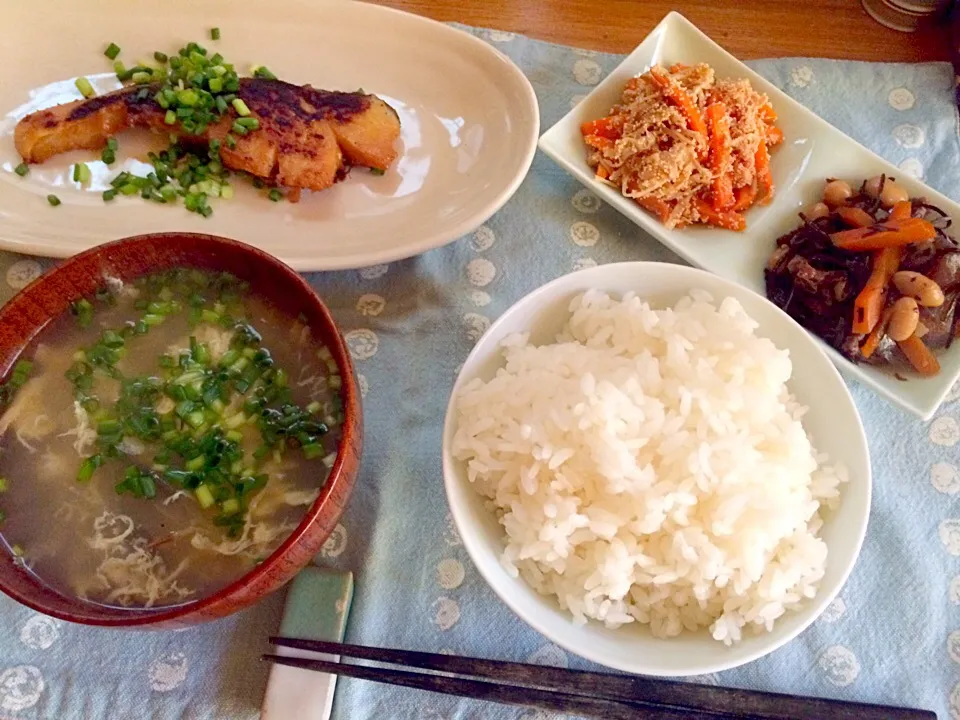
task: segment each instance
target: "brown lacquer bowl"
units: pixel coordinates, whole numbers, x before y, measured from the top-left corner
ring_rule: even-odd
[[[56,592],[18,564],[9,552],[0,551],[0,590],[21,603],[48,615],[68,621],[93,625],[153,629],[182,627],[227,616],[252,604],[284,585],[310,562],[334,528],[345,507],[357,476],[362,446],[362,411],[353,367],[345,342],[327,308],[303,278],[282,262],[257,249],[235,241],[202,234],[166,233],[139,236],[105,244],[70,258],[26,287],[0,310],[0,375],[6,378],[19,356],[49,321],[68,311],[70,303],[102,287],[105,274],[127,281],[152,272],[175,267],[191,267],[228,272],[249,282],[252,290],[276,304],[280,310],[294,317],[303,312],[317,339],[328,347],[339,367],[343,383],[341,393],[345,416],[337,458],[326,484],[298,527],[270,557],[238,580],[214,594],[182,605],[148,609],[113,608],[87,602]]]

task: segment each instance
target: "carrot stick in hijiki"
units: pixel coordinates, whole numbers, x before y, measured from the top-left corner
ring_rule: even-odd
[[[889,247],[897,247],[932,240],[936,235],[936,230],[932,224],[920,218],[911,218],[906,220],[890,220],[865,228],[859,228],[833,233],[829,236],[836,247],[846,250],[856,252],[879,250]]]
[[[898,247],[891,247],[878,251],[873,257],[873,265],[871,274],[864,287],[855,300],[852,328],[853,332],[859,334],[870,333],[880,321],[887,295],[887,288],[893,275],[898,269],[902,250]]]
[[[913,367],[919,374],[927,377],[937,375],[940,369],[939,364],[934,354],[925,344],[922,339],[914,335],[904,341],[898,342],[898,346],[907,358]]]

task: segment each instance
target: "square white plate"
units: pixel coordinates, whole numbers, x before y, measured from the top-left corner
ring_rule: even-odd
[[[894,176],[912,197],[923,196],[949,214],[955,227],[960,227],[960,205],[913,178],[842,133],[775,87],[720,47],[679,13],[669,13],[633,52],[578,105],[539,138],[539,148],[592,191],[688,262],[738,283],[765,296],[763,270],[777,238],[797,226],[799,210],[818,199],[826,177],[845,178],[855,185],[862,179],[883,173]],[[713,67],[719,78],[748,78],[756,90],[767,94],[779,116],[778,125],[785,134],[785,142],[772,153],[771,167],[777,193],[770,204],[748,210],[746,231],[739,233],[703,227],[669,230],[614,188],[596,179],[586,160],[586,151],[579,128],[582,122],[601,117],[619,100],[625,81],[648,70],[653,64],[693,63],[704,62]],[[872,366],[856,365],[823,343],[824,347],[841,372],[864,383],[889,400],[927,420],[932,416],[960,374],[960,343],[938,356],[942,371],[933,378],[910,377],[906,382]]]

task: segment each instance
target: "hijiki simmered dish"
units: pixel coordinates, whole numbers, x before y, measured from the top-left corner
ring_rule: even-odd
[[[245,574],[282,544],[317,497],[335,461],[342,420],[341,379],[336,362],[302,318],[288,317],[232,275],[184,268],[152,274],[127,284],[109,277],[95,296],[74,302],[72,311],[47,326],[0,391],[0,513],[0,535],[22,564],[59,591],[101,604],[141,607],[176,604],[204,597]]]
[[[765,271],[767,296],[791,316],[851,360],[886,367],[899,374],[905,372],[929,377],[940,372],[936,353],[949,347],[958,331],[956,308],[960,285],[960,246],[946,231],[952,223],[944,211],[920,198],[912,198],[893,178],[882,175],[866,180],[856,188],[843,179],[829,179],[825,184],[822,200],[801,214],[802,226],[778,239]]]
[[[658,65],[627,82],[620,100],[606,117],[582,123],[581,132],[589,150],[588,161],[599,179],[612,183],[671,229],[698,223],[738,231],[747,227],[743,213],[757,202],[768,203],[774,195],[769,150],[783,141],[783,134],[775,124],[777,116],[767,97],[755,90],[747,79],[717,80],[713,69],[703,62],[692,66],[677,64],[668,68]]]
[[[335,92],[284,83],[265,67],[255,68],[253,78],[240,77],[233,64],[194,41],[170,56],[157,50],[153,56],[155,64],[127,68],[119,58],[121,48],[112,42],[103,53],[113,62],[117,78],[127,87],[98,97],[88,79],[80,78],[75,82],[84,99],[31,113],[17,123],[14,140],[24,163],[16,168],[17,175],[27,176],[30,165],[71,150],[102,150],[101,161],[110,166],[117,160],[118,142],[115,135],[130,128],[144,128],[169,136],[169,147],[148,157],[154,171],[142,177],[126,172],[118,173],[102,196],[105,202],[126,194],[165,204],[183,199],[186,209],[208,217],[213,211],[208,199],[233,197],[230,169],[248,175],[273,200],[299,201],[301,190],[323,191],[346,176],[352,166],[364,166],[381,175],[396,160],[400,125],[398,114],[378,96],[362,92]],[[84,186],[92,175],[86,163],[75,164],[72,179]],[[49,195],[48,200],[53,207],[60,204],[59,196]],[[219,40],[219,29],[212,30],[211,40]]]

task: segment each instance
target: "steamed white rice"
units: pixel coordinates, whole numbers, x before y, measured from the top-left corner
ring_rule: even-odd
[[[631,293],[618,300],[596,290],[573,299],[570,319],[553,345],[532,346],[525,335],[512,335],[503,342],[505,364],[491,381],[472,380],[458,397],[458,421],[452,450],[466,465],[469,479],[489,501],[505,532],[502,565],[544,595],[552,596],[580,622],[596,619],[611,628],[636,621],[661,638],[708,626],[715,639],[731,645],[747,630],[770,631],[777,619],[815,595],[827,561],[827,546],[819,536],[822,509],[836,504],[845,471],[817,453],[799,420],[806,410],[795,403],[786,386],[792,370],[789,353],[755,334],[757,326],[734,298],[717,304],[704,291],[693,292],[671,308],[656,310]]]

